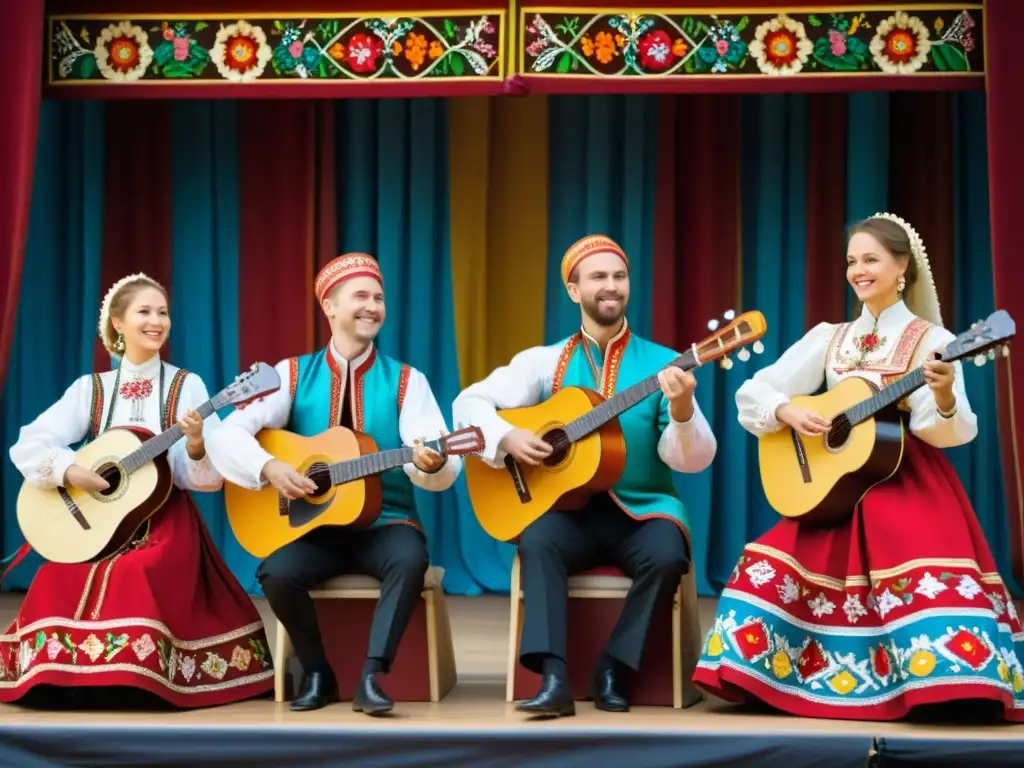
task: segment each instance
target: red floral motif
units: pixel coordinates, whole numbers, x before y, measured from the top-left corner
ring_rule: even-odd
[[[860,352],[864,353],[868,353],[884,345],[886,341],[886,337],[880,337],[876,332],[870,332],[854,339],[855,345]]]
[[[762,623],[758,621],[752,621],[737,628],[733,633],[733,639],[744,659],[749,662],[754,660],[768,651],[768,638]]]
[[[806,681],[813,677],[827,667],[827,659],[823,648],[820,642],[811,641],[803,651],[797,661],[797,672],[802,681]]]
[[[382,42],[377,36],[359,33],[352,36],[348,44],[346,61],[353,71],[361,73],[367,73],[375,71],[378,59],[382,52]]]
[[[150,380],[138,380],[122,383],[119,389],[119,395],[126,400],[133,401],[142,400],[150,396],[154,390]]]
[[[668,68],[673,64],[676,58],[673,52],[673,46],[671,38],[665,30],[656,30],[644,35],[637,45],[640,65],[646,69],[658,71]]]
[[[776,31],[768,33],[764,40],[765,56],[777,69],[787,66],[797,59],[799,42],[795,35],[786,28],[782,28]]]
[[[897,27],[886,36],[885,43],[886,56],[892,61],[898,63],[904,63],[916,56],[918,47],[916,36],[912,31]]]
[[[988,661],[992,653],[986,644],[978,637],[965,629],[961,629],[945,643],[947,649],[954,655],[961,659],[973,669],[978,670]]]
[[[134,38],[129,36],[121,36],[113,38],[109,45],[109,59],[111,67],[116,71],[123,73],[132,69],[139,60],[139,51],[138,44]]]
[[[877,649],[873,648],[870,651],[873,671],[877,677],[884,680],[891,674],[892,669],[890,656],[884,645],[880,644]]]

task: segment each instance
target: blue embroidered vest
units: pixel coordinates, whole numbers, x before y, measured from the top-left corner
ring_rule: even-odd
[[[399,417],[409,376],[409,367],[382,354],[374,348],[365,362],[349,374],[354,378],[353,399],[351,403],[353,429],[371,436],[380,451],[402,447],[399,426]],[[342,396],[341,377],[329,348],[290,360],[290,383],[292,398],[292,408],[286,429],[304,436],[314,436],[340,423]],[[416,514],[412,482],[402,467],[398,467],[382,473],[382,511],[374,526],[392,523],[404,523],[422,529]]]
[[[689,524],[685,507],[676,494],[671,470],[659,457],[657,448],[662,432],[670,422],[667,399],[658,391],[618,417],[626,446],[626,462],[622,475],[609,495],[628,514],[639,519],[668,518],[680,526],[687,537]],[[598,346],[578,332],[561,343],[562,349],[552,387],[552,395],[564,386],[577,386],[597,390],[606,398],[653,375],[679,356],[675,351],[632,335],[628,327],[608,344],[607,355],[603,355]],[[590,360],[598,371],[597,381]]]

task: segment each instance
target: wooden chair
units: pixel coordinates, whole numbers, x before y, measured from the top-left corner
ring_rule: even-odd
[[[389,696],[396,701],[439,701],[455,686],[457,675],[449,617],[442,585],[444,569],[430,566],[425,574],[422,598],[414,611],[389,673],[382,682]],[[343,575],[331,579],[312,590],[327,657],[337,680],[340,695],[343,700],[350,700],[361,675],[369,640],[370,625],[380,592],[380,582],[372,577],[357,575]],[[275,669],[275,702],[286,701],[287,662],[292,650],[291,639],[281,622],[277,621],[274,657]]]
[[[671,609],[658,612],[652,620],[645,647],[641,670],[632,676],[624,693],[634,706],[671,706],[677,709],[687,708],[701,701],[704,695],[691,681],[702,646],[694,569],[691,565],[689,573],[683,576],[674,597]],[[575,700],[587,699],[588,681],[620,612],[632,580],[615,567],[602,567],[569,577],[568,646],[571,650],[567,662],[569,679]],[[540,676],[521,667],[518,661],[523,619],[520,561],[517,553],[512,568],[510,599],[511,607],[506,696],[508,702],[533,697],[540,683]]]

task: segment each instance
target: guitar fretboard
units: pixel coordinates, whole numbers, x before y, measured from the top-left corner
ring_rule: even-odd
[[[565,432],[570,441],[574,442],[579,440],[602,426],[609,421],[640,402],[660,388],[656,374],[623,390],[586,413],[566,425]],[[678,365],[685,371],[691,370],[692,366]]]
[[[339,485],[369,476],[382,473],[388,470],[413,461],[413,447],[404,447],[397,449],[391,449],[331,464],[329,470],[332,485]]]
[[[912,393],[925,384],[924,369],[920,367],[863,401],[848,409],[845,413],[852,427],[859,424],[885,408],[897,402],[904,397]]]
[[[129,473],[133,472],[167,451],[175,443],[185,434],[176,423],[168,430],[147,440],[138,448],[123,458],[120,465]],[[196,409],[203,419],[208,418],[217,409],[215,398],[205,402]]]

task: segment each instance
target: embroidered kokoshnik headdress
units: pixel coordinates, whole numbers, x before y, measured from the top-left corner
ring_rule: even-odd
[[[943,327],[939,300],[925,246],[922,239],[915,229],[905,220],[891,213],[878,212],[872,218],[885,219],[898,224],[907,234],[911,244],[911,252],[917,268],[917,278],[913,285],[908,286],[903,297],[908,308],[917,316],[935,325]]]
[[[110,310],[113,299],[124,287],[138,281],[143,281],[152,286],[162,289],[158,282],[144,273],[140,272],[123,277],[113,284],[106,294],[101,305],[99,320],[97,328],[99,337],[105,348],[112,354],[119,354],[114,346],[116,336],[113,332],[110,317]],[[112,332],[108,335],[108,329]]]

